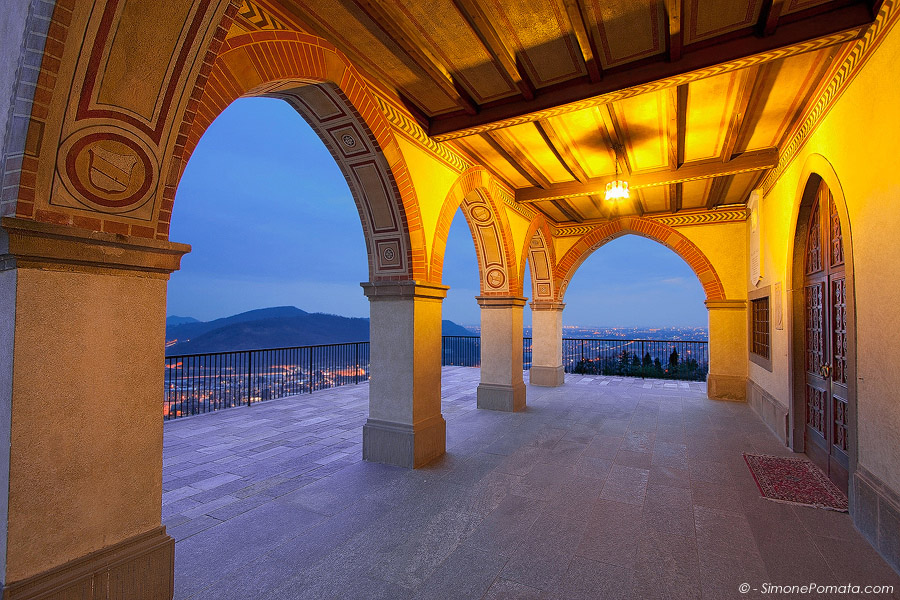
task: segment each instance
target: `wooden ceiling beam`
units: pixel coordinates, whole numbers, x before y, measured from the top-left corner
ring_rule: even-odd
[[[477,105],[466,90],[453,76],[446,67],[428,48],[428,44],[423,37],[404,24],[404,18],[388,0],[356,0],[357,5],[389,36],[408,57],[432,79],[438,87],[459,104],[468,115],[475,115],[478,111]]]
[[[589,180],[589,176],[571,150],[571,146],[561,139],[554,127],[546,119],[535,123],[540,134],[560,162],[573,177],[578,181],[583,183]]]
[[[743,153],[724,164],[718,160],[700,161],[688,163],[676,170],[664,170],[634,174],[629,177],[629,188],[636,189],[665,185],[768,169],[777,165],[778,157],[777,147],[763,150]],[[610,181],[609,177],[592,179],[588,183],[570,182],[553,184],[542,189],[534,188],[524,188],[516,190],[516,202],[532,202],[604,193],[606,183]]]
[[[847,42],[857,38],[862,30],[872,22],[869,4],[854,3],[800,20],[784,23],[771,35],[766,37],[751,36],[735,38],[684,53],[681,59],[675,62],[657,61],[612,73],[606,72],[599,83],[582,81],[558,87],[536,95],[532,100],[522,100],[481,107],[477,116],[451,115],[432,118],[428,133],[437,141],[443,141],[579,110],[686,83],[690,81],[745,68],[751,63],[760,64]],[[475,0],[454,0],[459,4],[473,4]]]
[[[687,83],[667,90],[668,96],[668,137],[669,165],[670,169],[676,169],[682,166],[684,162],[686,123],[686,115],[689,87]]]
[[[519,90],[526,102],[535,99],[535,88],[527,77],[520,69],[514,53],[508,48],[503,38],[495,28],[491,20],[484,12],[476,0],[453,0],[454,4],[487,51],[494,59],[502,71]]]
[[[715,177],[709,187],[706,203],[706,209],[710,210],[722,202],[733,178],[733,175]]]
[[[588,21],[585,17],[583,4],[578,0],[560,0],[567,14],[574,33],[591,82],[597,83],[601,78],[601,67],[597,56],[596,47],[587,25]]]
[[[738,73],[740,80],[737,95],[722,149],[721,156],[722,162],[728,162],[733,156],[735,147],[744,132],[744,122],[753,92],[756,87],[760,67],[752,66]]]
[[[784,4],[784,0],[763,0],[763,4],[760,13],[759,20],[757,24],[757,30],[761,36],[771,36],[776,30],[778,23]]]
[[[579,223],[584,222],[584,217],[568,202],[564,199],[551,200],[551,203],[565,216],[567,220]]]
[[[683,199],[683,183],[676,183],[668,185],[669,209],[672,213],[676,213],[682,209]]]
[[[506,160],[527,180],[533,185],[539,188],[549,188],[552,184],[531,162],[518,148],[501,137],[501,135],[495,132],[489,132],[482,137],[486,141]]]
[[[671,62],[676,62],[681,59],[683,46],[682,21],[682,4],[681,0],[666,0],[666,9],[668,25],[666,33],[666,45],[668,60]]]

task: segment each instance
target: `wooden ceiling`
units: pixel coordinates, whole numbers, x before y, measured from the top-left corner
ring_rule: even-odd
[[[589,221],[624,214],[645,214],[744,203],[767,169],[773,167],[785,138],[852,43],[872,21],[879,2],[842,0],[291,0],[272,0],[284,15],[295,15],[317,34],[333,42],[381,86],[397,96],[436,141],[448,141],[516,188],[516,200],[534,206],[557,223]],[[611,207],[602,200],[602,189],[615,173],[616,163],[633,190],[629,202]]]

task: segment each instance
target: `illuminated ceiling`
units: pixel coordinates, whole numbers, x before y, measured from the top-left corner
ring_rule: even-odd
[[[588,0],[269,0],[271,9],[287,21],[295,17],[346,53],[376,84],[400,99],[434,140],[448,142],[516,188],[516,200],[535,207],[556,222],[582,222],[625,214],[665,213],[743,203],[777,159],[778,150],[852,44],[872,21],[879,3],[818,0],[633,0],[616,2]],[[610,209],[600,192],[615,172],[615,147],[622,147],[618,164],[633,188],[630,202]]]

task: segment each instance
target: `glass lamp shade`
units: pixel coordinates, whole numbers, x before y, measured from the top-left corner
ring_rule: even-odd
[[[626,181],[616,180],[606,184],[605,199],[612,202],[629,198],[630,196],[628,184]]]

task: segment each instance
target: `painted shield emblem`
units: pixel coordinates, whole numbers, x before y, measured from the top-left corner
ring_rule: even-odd
[[[122,192],[129,188],[132,173],[137,160],[137,156],[119,154],[99,146],[95,145],[88,149],[90,160],[89,166],[90,182],[99,189],[109,192]]]

